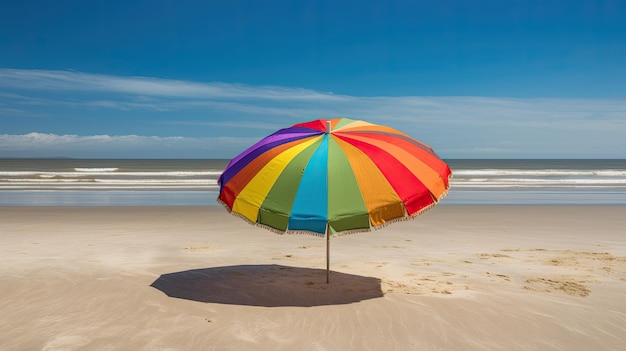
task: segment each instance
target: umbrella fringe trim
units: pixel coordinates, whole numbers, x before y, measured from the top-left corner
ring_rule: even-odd
[[[218,199],[217,197],[216,202],[221,205],[230,213],[232,212],[231,208],[222,200],[219,197]]]
[[[289,229],[284,233],[289,234],[304,235],[308,235],[318,237],[324,237],[325,235],[325,233],[320,233],[311,231],[303,230],[289,230]]]
[[[438,202],[448,196],[450,188],[447,188],[439,197],[436,202]]]
[[[331,234],[331,237],[336,236],[336,237],[353,234],[368,232],[370,232],[372,231],[372,227],[368,228],[362,228],[354,229],[338,232]]]
[[[411,220],[419,216],[425,212],[433,208],[437,205],[437,201],[433,203],[427,206],[426,206],[415,213],[406,217],[406,220]]]
[[[435,202],[431,204],[427,206],[426,206],[415,213],[411,215],[407,215],[402,217],[391,219],[382,224],[375,226],[372,227],[373,229],[378,230],[386,227],[390,225],[395,223],[402,222],[411,221],[425,212],[431,209],[437,205],[437,202]]]
[[[421,209],[414,214],[388,220],[385,223],[367,228],[360,228],[338,232],[328,235],[335,236],[341,236],[360,233],[369,232],[381,229],[398,222],[403,222],[412,220],[429,210],[435,207],[439,201],[436,201],[435,202]],[[318,237],[325,237],[327,233],[321,233],[304,230],[292,230],[288,229],[284,231],[275,228],[261,223],[255,222],[240,214],[233,211],[226,203],[219,199],[216,199],[218,203],[226,208],[226,210],[232,215],[241,218],[250,225],[257,227],[259,227],[279,235],[291,234],[308,235]],[[439,200],[442,199],[448,195],[448,188],[440,197]]]
[[[258,224],[258,223],[252,221],[248,218],[243,215],[233,211],[227,204],[220,199],[219,198],[216,200],[218,204],[222,205],[228,212],[230,214],[243,220],[250,225],[255,226],[259,225]]]
[[[282,235],[286,234],[286,232],[267,225],[256,222],[248,222],[252,225],[267,230],[276,234]]]

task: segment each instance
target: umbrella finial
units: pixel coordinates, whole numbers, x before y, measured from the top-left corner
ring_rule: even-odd
[[[326,132],[324,133],[329,134],[330,134],[331,128],[331,122],[332,121],[328,120],[326,122]]]

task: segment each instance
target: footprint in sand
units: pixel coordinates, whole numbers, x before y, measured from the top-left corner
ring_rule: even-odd
[[[583,270],[589,272],[593,272],[599,270],[605,274],[612,275],[626,270],[626,257],[620,256],[615,256],[607,252],[592,252],[569,250],[551,250],[547,252],[552,256],[538,261],[541,263],[547,265],[558,267],[570,267],[575,270]]]
[[[503,254],[495,253],[481,253],[477,255],[480,259],[499,258],[511,258],[511,256]]]
[[[324,248],[324,246],[318,245],[304,245],[297,247],[300,249],[317,249]]]
[[[411,265],[416,266],[430,266],[433,264],[438,263],[442,263],[446,261],[440,259],[420,258],[422,259],[415,260],[415,261],[411,263]]]
[[[184,246],[183,251],[191,253],[206,252],[213,252],[217,250],[208,246],[191,246],[189,247],[185,247]]]
[[[509,282],[511,281],[511,278],[509,276],[502,274],[498,274],[487,272],[486,272],[482,274],[482,275],[492,279],[494,281]]]
[[[526,278],[523,288],[530,291],[551,293],[554,292],[559,292],[574,296],[586,297],[592,292],[588,287],[577,282],[566,278],[552,278],[552,279],[537,277]]]

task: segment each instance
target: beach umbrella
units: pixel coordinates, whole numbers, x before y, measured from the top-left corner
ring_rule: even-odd
[[[441,160],[429,146],[393,128],[345,118],[314,120],[279,130],[256,143],[230,161],[218,180],[220,191],[217,201],[226,207],[228,211],[255,225],[280,233],[307,233],[326,237],[327,283],[329,279],[329,240],[332,235],[367,231],[380,228],[392,222],[413,218],[433,206],[447,194],[451,172],[447,164]]]

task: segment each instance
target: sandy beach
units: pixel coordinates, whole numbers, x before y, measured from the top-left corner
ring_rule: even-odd
[[[626,350],[626,208],[621,206],[440,206],[411,221],[392,224],[382,230],[331,238],[331,284],[325,284],[325,240],[308,235],[278,235],[249,225],[218,207],[178,207],[0,207],[0,350],[608,350]]]

